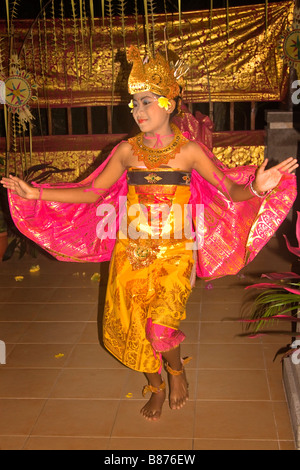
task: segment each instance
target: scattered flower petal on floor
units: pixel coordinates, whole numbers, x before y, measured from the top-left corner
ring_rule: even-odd
[[[246,278],[245,274],[237,274],[237,278],[241,279],[245,279]]]
[[[133,395],[130,391],[126,396],[126,398],[132,398],[133,396]]]
[[[213,284],[211,283],[209,283],[205,285],[205,289],[209,290],[213,289]]]
[[[64,354],[60,353],[56,355],[55,356],[56,359],[60,359],[60,358],[64,357]]]
[[[29,271],[31,272],[29,273],[35,273],[40,271],[40,266],[38,265],[35,265],[31,266],[31,267]]]
[[[100,282],[101,277],[99,273],[94,273],[91,278],[91,280],[96,282]]]
[[[24,276],[15,276],[14,278],[16,282],[22,282],[24,280]]]

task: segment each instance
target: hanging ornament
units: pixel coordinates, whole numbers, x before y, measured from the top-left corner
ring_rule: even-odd
[[[27,123],[31,122],[34,118],[31,113],[30,106],[31,101],[35,101],[39,98],[33,93],[37,90],[37,85],[32,82],[32,78],[26,71],[21,69],[20,60],[16,54],[13,54],[10,63],[10,72],[8,77],[3,77],[4,87],[5,103],[9,112],[18,117],[18,119],[24,130],[27,128]]]
[[[294,19],[292,27],[288,27],[284,34],[281,37],[281,43],[279,47],[280,52],[283,59],[290,67],[294,67],[297,72],[299,79],[300,77],[300,9],[295,7],[294,14]]]

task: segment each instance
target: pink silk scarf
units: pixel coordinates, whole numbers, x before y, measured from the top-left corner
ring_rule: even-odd
[[[278,186],[264,200],[256,197],[244,202],[233,202],[193,170],[190,184],[191,194],[190,203],[192,208],[195,233],[201,241],[198,246],[197,255],[197,275],[202,278],[209,279],[237,273],[252,260],[273,235],[289,212],[296,197],[296,179],[294,175],[284,174]],[[42,247],[58,260],[74,262],[100,262],[109,260],[115,245],[115,237],[123,211],[126,207],[127,182],[125,171],[121,178],[93,204],[70,204],[51,202],[25,200],[9,191],[9,200],[12,217],[17,227],[22,233]],[[225,168],[202,143],[198,143],[204,151],[224,173],[229,178],[240,184],[246,185],[250,176],[255,174],[256,167],[239,167],[232,169]],[[113,151],[103,164],[86,179],[79,183],[57,184],[50,187],[69,188],[89,186],[103,170],[114,153],[117,147]],[[112,233],[106,233],[106,238],[98,238],[99,229],[106,224],[110,217],[114,221]],[[197,217],[196,207],[203,203],[205,219]],[[47,188],[51,185],[44,184],[39,187]]]

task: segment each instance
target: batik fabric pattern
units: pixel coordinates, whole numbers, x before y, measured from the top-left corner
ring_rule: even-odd
[[[151,374],[161,370],[161,353],[177,347],[184,339],[185,335],[179,328],[181,321],[186,318],[186,304],[191,291],[191,280],[194,262],[192,240],[185,236],[177,238],[176,233],[183,232],[183,227],[174,222],[174,204],[183,211],[190,198],[190,186],[160,185],[154,183],[146,185],[128,185],[127,217],[126,223],[120,230],[111,262],[105,306],[103,328],[103,338],[106,348],[125,365],[135,370]],[[163,204],[168,216],[163,222],[159,215]],[[152,175],[154,182],[164,170],[156,171]],[[133,239],[134,232],[138,234],[140,238]],[[130,228],[134,224],[134,230],[130,235]],[[182,216],[181,223],[186,220]],[[144,211],[142,216],[138,211]]]

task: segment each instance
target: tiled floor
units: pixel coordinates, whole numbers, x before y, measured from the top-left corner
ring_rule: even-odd
[[[273,239],[252,264],[236,276],[217,280],[208,285],[199,280],[188,305],[188,318],[183,327],[187,337],[183,350],[184,355],[193,355],[193,360],[187,367],[191,394],[191,398],[186,407],[179,411],[171,411],[166,403],[161,421],[157,423],[149,423],[140,416],[139,411],[144,402],[141,393],[145,380],[143,375],[125,368],[107,353],[98,343],[98,311],[101,306],[105,289],[105,271],[108,266],[103,264],[101,284],[91,280],[92,274],[100,270],[99,265],[89,264],[58,263],[40,255],[37,261],[29,258],[0,263],[0,339],[7,345],[7,365],[0,365],[0,449],[86,449],[123,450],[128,449],[174,450],[233,449],[295,450],[287,405],[282,385],[280,359],[273,363],[273,357],[277,350],[288,342],[289,338],[278,334],[254,339],[239,336],[244,330],[237,321],[245,294],[244,286],[257,280],[257,273],[290,270],[290,264],[281,257],[277,248],[277,240]],[[39,263],[40,271],[34,274],[29,273],[30,266]],[[17,275],[25,277],[20,283],[15,280]]]

